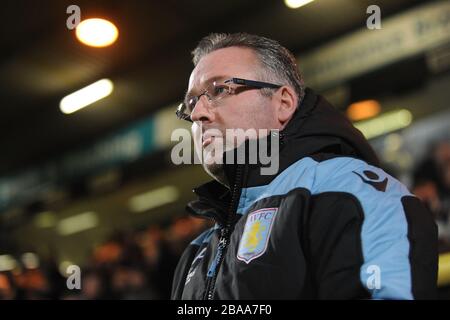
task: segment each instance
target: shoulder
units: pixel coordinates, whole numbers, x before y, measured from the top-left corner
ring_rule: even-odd
[[[325,192],[347,192],[359,197],[373,196],[378,197],[411,195],[407,188],[395,178],[388,174],[380,168],[368,164],[362,160],[349,157],[337,157],[322,161],[317,161],[310,157],[306,157],[297,161],[284,170],[279,175],[271,184],[275,185],[279,190],[288,191],[295,188],[301,187],[309,190],[312,195]]]
[[[388,174],[380,168],[368,164],[362,160],[346,157],[337,157],[316,164],[314,175],[314,183],[311,189],[313,194],[317,194],[325,192],[343,192],[352,194],[361,201],[373,201],[393,199],[398,199],[412,195],[406,187],[394,177]]]
[[[306,188],[314,198],[327,198],[336,204],[343,202],[356,204],[363,212],[366,217],[372,215],[385,218],[392,223],[396,219],[403,222],[405,200],[414,197],[404,185],[394,177],[388,174],[380,168],[370,165],[362,160],[349,157],[337,157],[318,162],[312,158],[306,157],[294,163],[280,174],[275,183],[278,190],[288,191],[297,188]]]

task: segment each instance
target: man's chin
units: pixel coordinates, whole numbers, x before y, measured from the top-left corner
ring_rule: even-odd
[[[218,182],[228,187],[229,185],[225,176],[224,171],[223,164],[219,163],[208,163],[204,162],[203,165],[205,172]]]

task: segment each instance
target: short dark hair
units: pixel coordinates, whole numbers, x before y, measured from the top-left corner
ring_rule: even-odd
[[[280,84],[286,83],[294,88],[300,104],[304,96],[305,88],[303,79],[297,66],[296,60],[292,53],[278,42],[274,40],[261,36],[244,33],[235,33],[231,34],[221,33],[212,33],[200,40],[197,46],[192,52],[194,65],[196,66],[202,57],[210,53],[219,49],[231,47],[242,47],[251,49],[255,52],[263,68],[261,76],[263,81],[276,81]],[[266,90],[265,94],[271,93],[271,90]]]

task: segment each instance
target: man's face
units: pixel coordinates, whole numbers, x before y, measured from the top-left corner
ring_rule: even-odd
[[[236,86],[237,90],[236,94],[227,95],[215,104],[211,104],[205,96],[201,96],[190,116],[194,122],[192,127],[195,148],[198,155],[204,150],[203,164],[207,172],[214,176],[222,167],[214,163],[222,161],[222,152],[213,152],[217,150],[225,151],[237,146],[235,137],[226,136],[226,129],[278,129],[278,125],[272,99],[262,95],[259,89],[239,90],[240,86]],[[261,80],[257,72],[262,70],[254,52],[248,48],[231,47],[217,50],[203,57],[192,72],[190,78],[188,92],[192,95],[198,95],[204,91],[206,87],[214,81],[221,82],[234,77],[255,80]]]

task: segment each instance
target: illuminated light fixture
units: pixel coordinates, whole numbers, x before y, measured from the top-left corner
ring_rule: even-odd
[[[96,227],[98,224],[98,218],[95,212],[87,212],[76,215],[63,219],[59,222],[57,226],[57,230],[59,234],[65,236],[77,233]]]
[[[450,253],[446,253],[444,254],[440,254],[439,257],[438,279],[438,286],[441,287],[445,286],[450,284]]]
[[[107,79],[102,79],[71,94],[63,98],[60,103],[60,110],[66,114],[70,114],[75,112],[111,94],[113,90],[113,84],[111,80]]]
[[[370,139],[397,130],[404,128],[410,125],[413,117],[410,111],[405,109],[400,109],[402,110],[398,110],[384,113],[379,116],[372,119],[362,121],[354,123],[354,126],[362,132],[367,139]]]
[[[36,216],[34,220],[35,226],[39,228],[47,228],[54,227],[56,223],[56,217],[54,213],[50,211],[43,211],[45,212],[41,212],[37,215]]]
[[[76,36],[80,42],[86,45],[94,47],[102,47],[109,46],[117,40],[118,36],[118,30],[116,26],[108,20],[97,18],[92,18],[81,21],[76,28]]]
[[[309,3],[315,1],[313,0],[286,0],[284,1],[286,6],[292,9],[296,9],[301,7]]]
[[[6,271],[10,271],[14,269],[17,265],[16,261],[12,256],[8,255],[0,255],[0,272]]]
[[[129,201],[129,207],[131,211],[136,212],[143,212],[175,201],[178,199],[179,193],[176,187],[172,186],[167,186],[160,188],[143,193],[132,197]]]
[[[358,121],[366,119],[371,118],[379,114],[381,110],[380,104],[375,100],[365,100],[363,101],[357,102],[350,105],[347,110],[347,116],[353,121]]]

